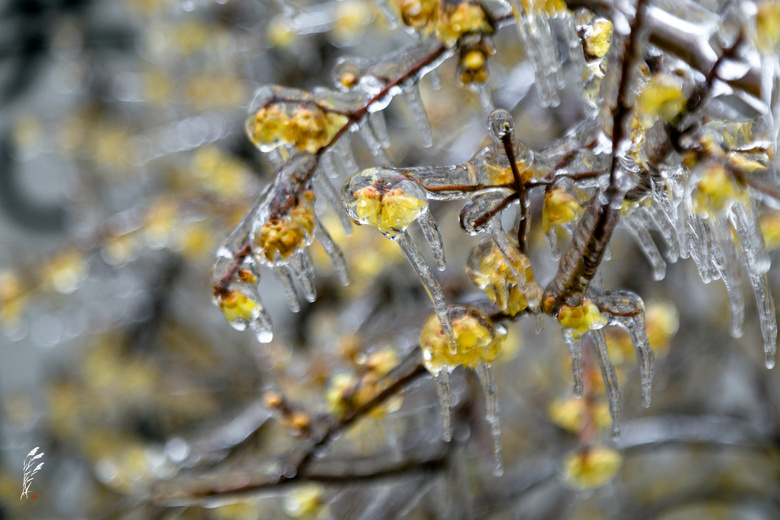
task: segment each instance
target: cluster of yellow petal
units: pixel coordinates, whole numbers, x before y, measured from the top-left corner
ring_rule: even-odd
[[[303,248],[312,235],[315,224],[314,201],[314,191],[308,190],[301,194],[296,204],[285,217],[273,217],[268,220],[255,235],[256,245],[263,256],[270,262],[274,262],[277,256],[283,260],[288,258],[298,250]]]
[[[341,417],[349,411],[361,407],[373,399],[384,389],[383,382],[384,378],[398,363],[398,359],[394,350],[386,348],[372,353],[365,358],[364,362],[359,364],[358,368],[364,372],[359,376],[349,373],[341,373],[332,378],[325,395],[329,413],[337,417]],[[379,419],[390,412],[398,410],[402,403],[402,395],[398,393],[380,406],[374,408],[368,415]]]
[[[488,364],[494,361],[500,352],[502,337],[497,337],[492,323],[489,318],[476,309],[465,306],[452,306],[449,311],[457,346],[457,350],[454,354],[450,352],[450,346],[447,338],[442,330],[438,316],[434,314],[429,318],[421,329],[420,338],[420,344],[423,354],[423,361],[426,369],[434,375],[439,373],[444,369],[449,369],[459,366],[474,368],[481,364]]]
[[[773,0],[766,0],[758,3],[758,9],[756,15],[756,46],[763,52],[776,52],[780,44],[780,4]]]
[[[323,487],[319,484],[313,483],[308,483],[298,487],[285,498],[284,505],[285,512],[292,518],[301,519],[309,519],[322,518],[327,516],[327,504],[325,500]]]
[[[533,269],[530,260],[524,255],[518,254],[512,266],[501,251],[491,239],[486,239],[473,250],[467,266],[467,273],[472,282],[478,287],[486,292],[487,296],[502,310],[508,314],[514,316],[528,307],[528,299],[537,296],[529,293],[539,291],[534,282]],[[525,279],[524,283],[519,283],[515,273],[524,273]]]
[[[248,118],[247,123],[247,133],[253,144],[263,151],[267,152],[283,145],[292,145],[299,149],[313,154],[330,143],[338,131],[342,129],[349,121],[346,115],[328,111],[316,104],[302,101],[295,108],[294,112],[290,116],[280,103],[271,104],[262,108]]]
[[[476,2],[468,1],[453,2],[434,0],[396,0],[402,19],[406,25],[424,34],[435,32],[436,36],[448,47],[453,47],[463,34],[474,33],[480,33],[489,34],[493,32],[493,27],[489,22],[482,6]]]
[[[385,191],[374,185],[370,185],[357,191],[353,195],[355,201],[351,204],[361,224],[368,224],[390,237],[399,235],[427,209],[427,202],[416,197],[406,192],[400,188],[396,188]]]
[[[744,192],[735,182],[724,166],[719,164],[711,164],[703,173],[692,196],[694,210],[699,214],[705,216],[721,212],[729,207],[734,201],[744,197]]]
[[[578,489],[594,489],[602,486],[615,477],[622,464],[622,456],[615,450],[607,448],[590,446],[579,452],[572,453],[564,459],[563,476],[565,481],[571,486]]]
[[[580,336],[586,332],[592,330],[597,330],[605,326],[607,321],[596,305],[592,301],[585,299],[580,305],[575,307],[564,305],[561,308],[557,318],[559,323],[565,328],[572,330],[576,336]]]
[[[218,295],[218,305],[229,323],[248,323],[257,317],[260,311],[260,304],[256,301],[237,289],[233,289],[223,295]]]
[[[577,220],[582,214],[583,210],[577,198],[563,188],[556,188],[545,193],[542,218],[544,232],[548,234],[553,226],[560,226]]]
[[[571,434],[577,434],[582,431],[588,420],[595,422],[595,426],[600,430],[605,430],[611,427],[612,423],[608,404],[604,401],[594,403],[586,399],[574,397],[570,397],[565,399],[557,399],[548,407],[548,415],[553,422]]]
[[[681,79],[673,75],[665,73],[659,73],[652,77],[640,93],[637,100],[637,117],[641,126],[648,129],[658,120],[671,121],[684,109],[687,99],[682,89]]]

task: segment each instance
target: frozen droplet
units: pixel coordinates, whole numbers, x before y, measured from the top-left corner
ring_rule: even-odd
[[[490,134],[495,146],[500,150],[503,150],[503,141],[507,136],[513,139],[515,126],[513,119],[510,113],[504,109],[496,109],[489,114],[488,121],[488,127]]]
[[[492,437],[494,446],[494,461],[493,471],[494,475],[499,476],[503,475],[503,461],[500,419],[497,394],[497,389],[490,365],[483,363],[479,363],[475,368],[485,398],[486,416],[486,420],[490,427]]]
[[[427,148],[433,145],[433,140],[431,128],[427,116],[420,94],[419,87],[415,81],[409,81],[402,86],[403,96],[408,106],[413,120],[417,127],[421,140],[421,145]]]
[[[424,235],[430,246],[438,270],[443,271],[446,269],[446,263],[443,244],[439,227],[428,210],[420,215],[417,220],[422,230]]]
[[[445,298],[440,285],[433,275],[423,257],[412,241],[408,234],[405,231],[398,236],[397,241],[407,259],[410,263],[417,273],[434,305],[435,311],[440,321],[442,330],[447,338],[450,346],[450,350],[453,355],[457,352],[457,346]]]
[[[435,381],[441,415],[442,429],[442,437],[446,442],[450,442],[452,438],[452,427],[451,414],[452,398],[450,380],[450,374],[449,369],[445,368],[433,375]]]
[[[610,359],[605,335],[603,330],[593,330],[589,333],[594,344],[594,348],[607,393],[612,424],[612,432],[613,438],[619,437],[619,422],[621,415],[621,398],[618,380],[614,367]]]
[[[350,281],[348,267],[342,251],[329,234],[323,225],[318,220],[316,226],[315,237],[320,243],[332,262],[340,282],[345,286],[349,285]]]
[[[563,329],[563,337],[568,346],[570,353],[572,365],[573,385],[573,392],[576,397],[582,397],[583,393],[583,374],[582,351],[581,340],[575,336],[573,331],[569,329]]]

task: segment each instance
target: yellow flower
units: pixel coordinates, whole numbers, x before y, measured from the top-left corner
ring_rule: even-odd
[[[642,127],[649,128],[659,119],[666,121],[672,121],[684,108],[687,100],[682,88],[681,80],[675,76],[668,74],[655,74],[639,95],[637,102],[637,116]]]
[[[560,226],[571,222],[577,219],[581,216],[583,210],[576,198],[564,189],[560,188],[556,188],[545,193],[542,220],[545,233],[549,232],[552,226]]]
[[[529,292],[536,290],[532,266],[529,259],[524,255],[518,253],[518,262],[511,266],[503,254],[493,241],[488,239],[479,244],[472,252],[467,268],[467,272],[471,280],[476,286],[485,291],[488,297],[502,310],[513,316],[526,309],[528,305]],[[525,279],[524,283],[519,283],[513,270],[518,273],[524,273]]]
[[[434,314],[425,323],[420,334],[420,343],[423,354],[423,361],[427,370],[433,374],[437,374],[443,369],[463,366],[474,368],[480,364],[490,364],[498,355],[501,348],[501,338],[496,337],[495,331],[489,318],[474,308],[463,306],[452,306],[449,311],[457,346],[456,354],[451,354],[448,340],[442,331],[438,316]]]
[[[600,447],[589,447],[578,453],[572,453],[564,460],[563,475],[564,479],[570,486],[580,489],[590,489],[599,488],[615,477],[622,463],[622,456],[616,450]]]
[[[275,217],[268,220],[255,235],[255,242],[260,252],[268,262],[275,262],[277,255],[283,260],[289,258],[292,254],[306,246],[311,239],[315,223],[314,202],[314,191],[308,190],[301,195],[298,202],[285,217]]]
[[[479,4],[467,2],[462,2],[455,5],[448,3],[440,13],[437,28],[437,34],[442,42],[449,47],[454,46],[460,37],[467,33],[482,33],[489,34],[493,32],[493,28],[487,21],[484,10]]]
[[[713,165],[708,167],[701,177],[697,185],[693,195],[693,206],[695,211],[701,215],[706,215],[720,212],[728,208],[733,201],[739,199],[743,195],[742,190],[738,187],[724,167],[720,165]]]
[[[279,105],[274,104],[260,109],[256,114],[248,118],[246,126],[247,135],[252,143],[261,150],[265,152],[270,151],[281,144],[288,143],[288,129],[290,125],[290,117],[281,109]]]
[[[219,296],[218,305],[229,323],[247,323],[253,320],[260,312],[260,307],[259,303],[250,298],[244,293],[238,290],[232,290],[226,294]]]
[[[566,305],[562,306],[557,318],[559,323],[564,327],[573,330],[576,336],[581,335],[590,330],[596,330],[602,328],[607,322],[606,318],[602,315],[597,306],[590,301],[586,299],[578,307],[573,307]]]
[[[439,2],[436,0],[396,0],[400,11],[403,22],[409,27],[427,34],[431,32],[437,18],[437,14],[439,7]]]
[[[372,184],[355,192],[353,196],[355,201],[352,205],[358,219],[361,223],[370,225],[389,237],[394,237],[404,232],[406,228],[420,216],[427,207],[427,202],[405,192],[400,187],[383,192]]]

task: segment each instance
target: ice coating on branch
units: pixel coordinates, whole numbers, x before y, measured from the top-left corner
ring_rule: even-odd
[[[600,369],[607,394],[612,424],[612,434],[613,438],[619,438],[619,423],[622,410],[620,390],[616,372],[610,358],[605,335],[603,330],[591,330],[589,335],[593,342],[595,354]]]
[[[511,201],[517,199],[510,190],[506,189],[496,188],[478,193],[470,197],[463,207],[460,214],[460,224],[462,229],[468,234],[473,236],[489,230],[490,224],[494,219],[500,222],[501,211],[507,207]]]
[[[490,425],[494,440],[495,452],[495,471],[499,474],[502,470],[500,428],[498,421],[498,408],[495,384],[489,367],[500,352],[501,338],[497,337],[495,327],[489,318],[475,308],[461,305],[453,305],[448,308],[448,315],[451,320],[456,340],[456,350],[451,350],[441,326],[441,321],[437,315],[431,316],[422,327],[420,334],[420,345],[423,356],[423,364],[435,379],[441,407],[444,440],[450,441],[452,435],[451,414],[449,408],[451,404],[449,381],[450,375],[455,368],[461,366],[475,370],[485,393],[487,420]]]

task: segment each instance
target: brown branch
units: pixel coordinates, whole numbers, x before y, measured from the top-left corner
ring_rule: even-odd
[[[308,470],[315,457],[328,447],[341,432],[382,404],[388,399],[428,373],[420,362],[421,356],[419,346],[410,352],[403,361],[390,372],[380,384],[384,389],[368,401],[338,418],[330,416],[319,424],[325,425],[319,432],[304,440],[278,466],[278,472],[248,472],[241,474],[211,473],[159,482],[151,488],[151,503],[162,505],[181,505],[202,503],[215,498],[239,497],[256,494],[317,477],[320,481],[340,479],[346,481],[349,476],[318,475]],[[397,467],[366,475],[353,475],[357,480],[397,474],[402,470]],[[439,464],[436,458],[429,461],[413,463],[420,467],[430,464]]]

